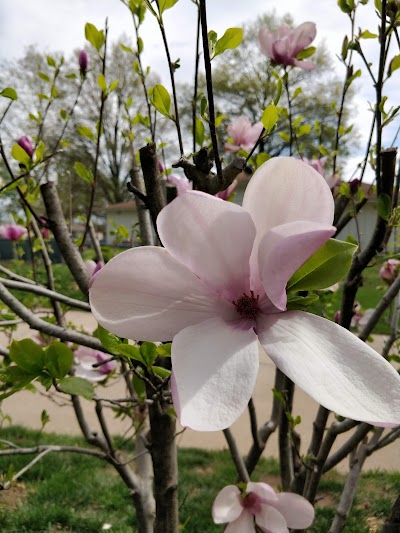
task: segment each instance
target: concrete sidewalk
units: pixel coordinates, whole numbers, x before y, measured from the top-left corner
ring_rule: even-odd
[[[11,416],[13,423],[36,429],[41,427],[40,417],[43,410],[47,411],[51,418],[44,431],[71,434],[80,434],[80,430],[70,403],[61,395],[53,394],[51,398],[40,392],[34,393],[23,391],[3,401],[2,412]],[[269,419],[272,402],[272,391],[275,373],[274,364],[261,352],[260,359],[260,369],[253,397],[256,408],[259,426]],[[302,436],[302,454],[306,453],[311,436],[313,420],[319,407],[310,397],[297,388],[295,394],[293,414],[301,416],[302,420],[297,430]],[[178,444],[183,447],[195,447],[207,449],[227,449],[223,432],[204,433],[185,430],[178,437]],[[367,459],[365,469],[400,470],[400,439],[393,444],[375,453]],[[245,455],[250,448],[252,440],[248,415],[246,411],[232,427],[240,452]],[[125,397],[125,386],[122,379],[116,379],[111,385],[97,388],[97,394],[102,397],[113,399]],[[89,313],[73,311],[68,313],[67,320],[89,331],[93,331],[97,325],[93,316]],[[85,414],[93,432],[100,429],[92,403],[82,399]],[[129,427],[129,422],[116,419],[110,410],[108,418],[110,430],[115,434],[125,432]],[[271,438],[265,451],[265,456],[278,456],[277,434],[275,433]],[[24,324],[19,326],[13,337],[17,340],[31,336],[35,333]],[[378,350],[383,346],[384,336],[375,336],[374,347]],[[6,346],[5,333],[0,333],[0,345]],[[337,441],[335,450],[346,440],[342,435]],[[343,461],[338,468],[343,471],[347,470],[347,461]]]

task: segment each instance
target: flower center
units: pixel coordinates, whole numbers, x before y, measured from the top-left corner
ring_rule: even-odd
[[[259,301],[259,295],[255,296],[253,291],[250,291],[250,296],[244,293],[238,300],[232,302],[240,316],[243,318],[252,319],[256,319],[260,312]]]
[[[249,512],[254,515],[256,515],[260,513],[262,509],[262,501],[260,501],[260,499],[256,494],[252,493],[247,493],[244,497],[242,501],[242,504],[245,509]]]

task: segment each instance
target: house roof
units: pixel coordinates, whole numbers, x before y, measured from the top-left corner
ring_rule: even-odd
[[[136,204],[135,200],[131,200],[127,201],[113,204],[107,206],[106,209],[107,212],[114,211],[129,211],[133,210],[136,211]]]

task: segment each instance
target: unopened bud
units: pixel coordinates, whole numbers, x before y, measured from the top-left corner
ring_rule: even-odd
[[[31,140],[26,136],[22,136],[17,142],[18,145],[27,153],[30,158],[32,158],[34,151],[34,149]]]
[[[84,50],[82,50],[79,55],[79,64],[80,70],[83,75],[85,75],[88,67],[88,56],[86,51]]]

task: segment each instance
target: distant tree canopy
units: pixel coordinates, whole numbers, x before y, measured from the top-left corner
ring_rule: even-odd
[[[88,184],[78,176],[74,168],[76,162],[83,163],[88,170],[94,167],[101,92],[98,83],[98,77],[101,71],[101,61],[90,53],[88,71],[81,92],[79,88],[81,83],[78,62],[78,52],[63,63],[61,54],[50,54],[57,64],[57,68],[49,64],[46,55],[39,54],[35,48],[31,46],[22,59],[3,65],[0,74],[0,79],[17,90],[19,97],[12,112],[7,116],[5,130],[9,135],[7,150],[10,154],[11,145],[22,135],[28,135],[34,139],[40,136],[46,147],[46,153],[51,153],[57,148],[59,152],[38,173],[45,171],[47,179],[56,179],[65,214],[69,215],[71,203],[73,217],[87,211],[90,192]],[[105,100],[103,119],[103,133],[100,144],[98,170],[98,186],[96,192],[94,214],[104,213],[104,205],[124,201],[130,198],[126,188],[133,152],[144,144],[149,136],[148,129],[139,121],[133,126],[134,117],[144,109],[144,97],[139,76],[134,70],[132,55],[123,50],[119,43],[130,45],[127,36],[122,36],[118,43],[112,44],[109,48],[106,66],[106,78],[108,85],[115,80],[116,87]],[[78,100],[71,118],[60,143],[60,137],[67,119],[78,96]],[[150,74],[149,85],[156,83],[156,76]],[[9,180],[3,167],[0,171],[4,181]],[[59,65],[59,73],[52,83]],[[56,87],[52,94],[52,86]]]
[[[43,140],[47,154],[58,153],[34,172],[37,180],[52,179],[57,180],[65,214],[74,217],[86,212],[90,195],[90,185],[74,170],[77,162],[90,170],[94,166],[101,95],[98,79],[102,66],[98,57],[89,52],[87,77],[82,85],[78,62],[78,51],[65,61],[59,52],[45,56],[30,46],[23,58],[0,65],[0,82],[2,86],[13,86],[20,96],[3,123],[3,143],[6,153],[10,155],[12,144],[24,135]],[[114,85],[104,104],[103,128],[98,155],[98,183],[95,197],[94,214],[102,215],[106,205],[130,199],[126,184],[136,151],[150,139],[150,132],[146,124],[147,106],[140,77],[134,64],[137,55],[127,36],[122,36],[117,43],[109,45],[106,66],[107,86]],[[293,22],[289,15],[279,19],[274,14],[263,16],[244,26],[244,40],[240,46],[213,60],[213,82],[217,109],[226,117],[218,129],[221,146],[226,141],[226,126],[241,115],[245,115],[253,122],[259,121],[263,110],[277,95],[277,81],[270,61],[259,50],[257,38],[260,27],[266,26],[273,31],[284,22],[292,26]],[[298,68],[291,69],[289,79],[292,119],[298,128],[304,126],[295,150],[300,156],[315,157],[332,153],[334,149],[338,105],[342,82],[333,72],[328,52],[324,46],[319,46],[313,58],[317,65],[316,71],[306,72]],[[281,113],[276,131],[261,143],[259,150],[273,156],[288,153],[289,128],[286,96],[284,90],[279,103]],[[192,137],[192,86],[182,84],[178,89],[181,105],[182,126],[185,130],[185,140]],[[157,122],[156,142],[167,141],[165,152],[168,159],[177,159],[175,128],[171,121],[163,119]],[[346,155],[354,142],[354,132],[341,140],[341,154]],[[1,197],[1,202],[17,206],[17,194],[12,192]],[[149,72],[147,80],[147,88],[159,83],[156,74]],[[349,127],[349,109],[348,104],[344,109],[342,124],[344,129]],[[199,74],[199,91],[205,92],[205,75]],[[3,184],[9,180],[4,164],[0,170]],[[284,70],[278,66],[275,70],[282,76]],[[186,148],[191,151],[191,146],[186,140]],[[206,135],[204,145],[210,142]],[[204,120],[206,134],[208,128]]]
[[[280,19],[274,14],[266,14],[244,26],[244,38],[242,44],[237,48],[219,56],[213,62],[213,81],[214,93],[218,110],[227,117],[219,131],[222,144],[226,137],[226,125],[233,122],[239,115],[245,115],[253,122],[259,121],[263,110],[272,102],[277,93],[277,81],[273,73],[275,69],[281,76],[283,72],[282,66],[273,67],[268,59],[259,50],[257,39],[260,28],[264,26],[273,31],[283,23],[293,26],[293,19],[289,14]],[[322,157],[324,150],[330,154],[334,148],[337,125],[337,115],[343,82],[333,71],[330,55],[325,46],[321,45],[310,59],[316,63],[317,67],[314,71],[307,72],[297,68],[292,69],[289,76],[289,90],[291,95],[292,117],[298,124],[311,126],[310,132],[301,136],[301,155],[308,157]],[[276,130],[273,135],[262,143],[260,149],[272,156],[288,153],[288,133],[289,129],[287,113],[283,110]],[[346,156],[355,141],[353,131],[352,136],[345,137],[341,143],[341,155]],[[347,102],[344,111],[342,124],[345,128],[349,127],[350,106]],[[288,107],[287,96],[283,90],[279,104],[284,108]],[[205,79],[202,73],[199,78],[199,89],[205,92]],[[190,103],[186,101],[186,123],[189,128]],[[190,94],[189,85],[183,90],[181,94]]]

